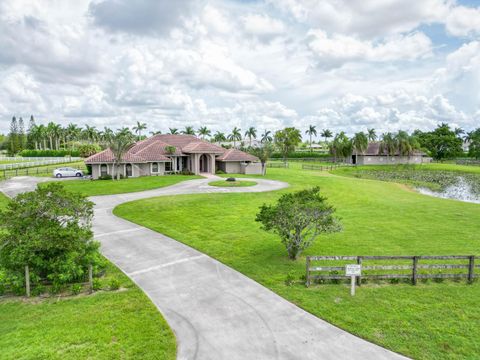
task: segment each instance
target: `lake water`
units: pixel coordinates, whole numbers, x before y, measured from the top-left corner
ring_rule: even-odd
[[[423,194],[436,197],[448,199],[453,199],[466,202],[476,203],[480,204],[480,195],[474,192],[471,185],[462,177],[458,177],[457,183],[448,187],[442,191],[433,191],[429,189],[425,188],[417,188],[417,192],[418,191]]]

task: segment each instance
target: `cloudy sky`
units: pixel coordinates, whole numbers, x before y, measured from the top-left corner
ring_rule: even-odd
[[[190,125],[228,132],[235,126],[245,129],[249,126],[272,130],[293,125],[304,129],[309,125],[351,133],[373,127],[379,132],[431,128],[443,121],[468,129],[480,126],[480,0],[301,0],[225,1],[179,0],[0,0],[0,132],[7,132],[12,115],[28,118],[32,113],[39,123],[50,121],[112,127],[131,126],[137,121],[147,122],[149,131]]]

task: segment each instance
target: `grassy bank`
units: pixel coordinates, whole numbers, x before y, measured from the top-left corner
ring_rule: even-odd
[[[100,291],[91,295],[80,295],[61,298],[57,297],[43,298],[0,298],[0,346],[2,359],[124,359],[132,358],[151,359],[176,359],[176,345],[174,335],[161,315],[147,297],[131,281],[111,264],[106,275],[107,279],[116,278],[120,281],[121,289],[117,291]]]
[[[115,209],[115,214],[177,239],[211,256],[236,269],[310,312],[357,335],[393,350],[418,359],[476,358],[480,356],[480,345],[476,340],[480,335],[480,315],[476,301],[480,295],[480,282],[469,285],[449,281],[412,286],[407,284],[392,285],[371,283],[361,287],[355,297],[350,297],[347,284],[321,285],[305,288],[301,279],[305,272],[305,260],[291,261],[287,259],[285,250],[277,237],[260,229],[254,219],[260,205],[274,202],[282,193],[316,185],[320,186],[321,191],[338,210],[345,230],[340,233],[323,236],[303,255],[367,255],[480,254],[479,224],[480,206],[473,204],[424,196],[407,190],[400,184],[336,176],[323,172],[299,170],[300,165],[285,169],[268,169],[267,178],[285,181],[291,184],[290,188],[277,192],[249,194],[209,194],[154,198],[124,204]],[[297,280],[289,287],[285,280],[290,276]]]

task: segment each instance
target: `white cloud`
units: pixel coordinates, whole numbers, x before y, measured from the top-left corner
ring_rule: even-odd
[[[458,6],[451,10],[451,11],[446,18],[446,28],[449,33],[456,36],[461,36],[480,35],[480,8],[470,8],[463,6]]]
[[[269,41],[274,38],[284,33],[285,29],[283,22],[265,15],[253,14],[245,16],[242,19],[244,30],[248,34],[257,38],[262,41]]]
[[[375,43],[371,41],[364,41],[351,37],[337,34],[329,37],[325,31],[317,29],[315,30],[310,30],[308,34],[308,46],[314,55],[317,65],[324,68],[332,68],[339,67],[348,62],[361,61],[381,62],[420,59],[432,55],[432,44],[429,38],[423,33],[417,32],[403,36],[397,36],[389,38],[380,43]]]

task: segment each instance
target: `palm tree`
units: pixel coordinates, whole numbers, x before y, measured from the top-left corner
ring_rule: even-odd
[[[83,135],[86,140],[91,143],[95,142],[98,138],[98,132],[95,126],[92,126],[86,125],[84,131],[83,130]]]
[[[214,135],[213,137],[213,141],[216,142],[223,142],[227,140],[227,139],[224,133],[222,132],[217,131]]]
[[[206,136],[210,136],[211,135],[211,131],[205,126],[199,128],[198,133],[201,137],[203,139],[205,139]]]
[[[317,136],[316,126],[312,125],[309,125],[309,127],[306,131],[305,133],[308,135],[309,135],[310,148],[310,152],[312,152],[312,136]]]
[[[229,141],[233,141],[234,145],[234,149],[236,146],[236,141],[240,141],[241,139],[241,129],[235,126],[230,135],[229,134],[227,138]]]
[[[389,156],[395,155],[395,154],[397,150],[397,144],[395,138],[392,134],[392,133],[388,132],[383,134],[381,140],[380,144],[379,151],[382,154],[386,154],[387,158],[387,164],[388,162]]]
[[[195,135],[195,131],[193,127],[194,126],[186,126],[184,130],[180,132],[183,134],[188,135]]]
[[[273,141],[273,137],[271,135],[271,131],[265,130],[264,129],[264,133],[261,136],[261,143],[271,143]]]
[[[327,143],[327,139],[333,137],[333,133],[328,129],[323,129],[320,135],[320,136],[324,138],[325,142],[326,145]]]
[[[358,153],[363,154],[367,150],[368,146],[368,136],[363,132],[357,132],[352,139],[351,144],[352,142],[352,149],[355,153],[355,161],[356,163],[356,158],[358,154]]]
[[[245,133],[245,138],[248,137],[249,139],[249,145],[251,148],[252,144],[252,138],[255,139],[256,139],[256,129],[254,127],[250,127]]]
[[[369,128],[371,129],[367,129],[367,132],[368,140],[372,142],[376,141],[377,137],[376,132],[374,128]]]
[[[162,133],[161,130],[156,130],[158,131],[151,131],[149,132],[152,136],[157,135]]]
[[[142,131],[147,129],[147,125],[146,123],[142,123],[138,121],[137,120],[136,126],[133,127],[133,131],[138,134],[137,135],[138,140],[140,140],[142,135]]]
[[[76,125],[76,124],[71,123],[67,126],[66,131],[66,139],[67,137],[68,141],[73,142],[72,145],[72,149],[74,149],[75,148],[74,143],[75,140],[78,140],[81,134],[81,128]]]
[[[134,143],[134,136],[130,131],[126,132],[125,128],[120,130],[115,134],[112,137],[109,142],[109,147],[113,154],[114,159],[113,160],[114,163],[112,168],[116,169],[117,180],[120,180],[120,175],[119,166],[122,161],[125,154]],[[112,178],[115,179],[115,174],[112,172]]]
[[[337,162],[337,157],[340,156],[345,159],[346,158],[350,156],[352,152],[352,143],[348,138],[345,133],[345,132],[342,131],[335,136],[330,148],[331,153],[334,155],[334,161]]]
[[[178,129],[176,128],[169,128],[170,134],[175,135],[179,134],[178,133]]]
[[[102,139],[105,143],[109,143],[113,137],[114,135],[114,134],[113,130],[107,127],[104,127],[103,135],[103,139]]]
[[[40,142],[43,144],[42,149],[45,150],[47,149],[47,143],[48,135],[46,126],[42,124],[41,124],[37,126],[38,140]]]

